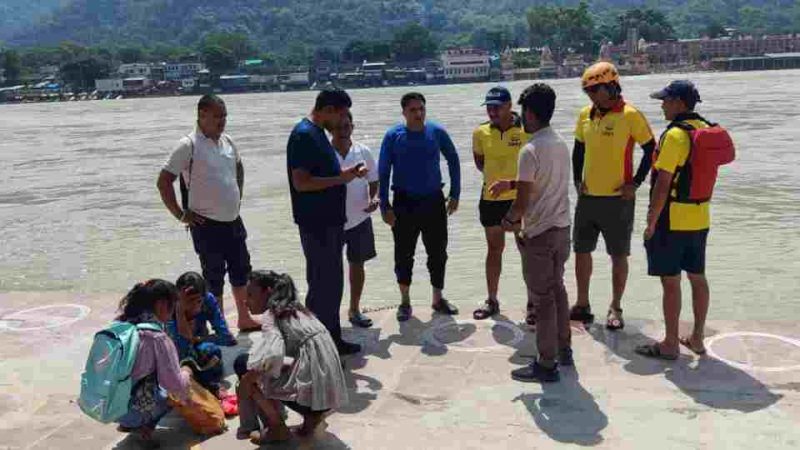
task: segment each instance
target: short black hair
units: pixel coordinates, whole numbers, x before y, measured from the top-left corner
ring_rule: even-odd
[[[350,97],[345,90],[335,87],[328,87],[319,92],[316,98],[314,109],[315,111],[319,111],[330,105],[336,109],[345,108],[349,108],[353,105]]]
[[[404,110],[410,102],[414,100],[418,100],[424,105],[426,104],[426,100],[423,94],[416,92],[409,92],[402,96],[401,101],[401,106]]]
[[[207,94],[202,96],[198,103],[197,107],[198,111],[206,110],[214,106],[225,107],[225,102],[218,96],[214,94]]]
[[[208,293],[207,283],[200,273],[192,271],[183,273],[176,281],[175,284],[179,291],[189,287],[193,288],[197,293],[204,297]]]
[[[544,83],[536,83],[525,89],[519,97],[518,104],[522,106],[523,112],[527,110],[534,113],[539,122],[545,125],[549,125],[551,119],[555,108],[556,95],[554,90],[548,85]]]

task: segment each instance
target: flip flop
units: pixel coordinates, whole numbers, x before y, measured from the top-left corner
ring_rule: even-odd
[[[594,322],[594,316],[591,312],[591,306],[584,306],[574,305],[570,311],[570,321],[579,321],[585,324]]]
[[[640,355],[650,358],[673,361],[678,359],[678,355],[670,355],[662,353],[660,347],[658,343],[648,344],[639,346],[635,348],[635,352]]]
[[[689,338],[682,337],[680,338],[679,339],[679,343],[697,355],[705,355],[706,353],[706,349],[704,348],[698,350],[692,346]]]
[[[487,299],[483,305],[482,305],[473,312],[473,318],[476,320],[483,320],[493,316],[499,312],[499,304],[497,301],[489,300]]]
[[[354,325],[358,327],[364,328],[368,328],[372,326],[373,322],[372,320],[360,312],[355,314],[354,314],[349,317],[349,322]]]
[[[620,308],[618,309],[610,308],[607,315],[606,328],[610,330],[620,330],[624,328],[625,324],[624,320],[622,316],[622,309]],[[613,317],[612,314],[616,314]]]

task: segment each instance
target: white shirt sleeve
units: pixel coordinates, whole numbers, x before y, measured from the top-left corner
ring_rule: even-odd
[[[237,146],[233,140],[230,136],[226,134],[225,136],[231,146],[232,149],[234,153],[237,164],[242,162],[242,160]]]
[[[518,168],[518,180],[531,183],[535,182],[537,170],[538,162],[536,161],[535,148],[532,144],[528,143],[520,153]]]
[[[377,164],[371,150],[367,146],[362,146],[362,153],[368,170],[367,179],[368,183],[379,182],[379,175],[378,171]]]
[[[184,171],[188,170],[190,160],[192,151],[192,144],[188,137],[183,137],[179,142],[178,146],[171,155],[163,167],[163,170],[171,173],[176,176],[178,176]]]

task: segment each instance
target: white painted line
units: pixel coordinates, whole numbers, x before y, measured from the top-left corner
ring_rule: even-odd
[[[796,347],[800,352],[800,340],[773,334],[757,332],[750,332],[744,331],[740,332],[723,333],[706,339],[705,344],[709,355],[727,364],[745,371],[776,372],[800,371],[800,364],[791,366],[772,366],[766,367],[760,366],[756,366],[751,363],[745,364],[720,357],[713,349],[713,345],[720,340],[730,338],[753,337],[772,339],[777,340]]]
[[[88,306],[72,304],[57,304],[37,307],[19,311],[0,317],[0,331],[4,330],[15,332],[35,331],[66,326],[78,322],[87,316],[92,311]],[[67,316],[61,315],[48,314],[47,310],[64,309],[64,308],[76,310],[76,314]]]

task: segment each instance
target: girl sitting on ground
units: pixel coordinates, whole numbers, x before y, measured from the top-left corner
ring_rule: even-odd
[[[176,347],[166,333],[147,330],[139,330],[140,339],[137,354],[131,376],[133,383],[129,410],[119,421],[119,431],[126,432],[137,431],[145,441],[151,441],[153,432],[158,422],[170,409],[167,403],[167,393],[182,401],[188,401],[190,379],[192,372],[189,367],[180,367]],[[158,279],[152,279],[144,283],[137,283],[120,302],[120,316],[116,319],[134,324],[151,323],[163,326],[173,315],[178,296],[177,288],[170,282]]]
[[[179,297],[175,314],[167,324],[167,331],[175,343],[182,364],[189,364],[194,370],[195,379],[203,386],[220,399],[226,395],[220,386],[224,375],[221,350],[218,346],[235,346],[238,342],[230,332],[224,316],[214,295],[208,291],[204,278],[198,272],[186,272],[179,277],[176,282]],[[208,325],[210,324],[215,334],[209,334]]]
[[[288,275],[267,271],[255,271],[250,274],[247,289],[249,311],[254,314],[263,314],[263,339],[252,346],[249,354],[241,355],[234,366],[245,366],[247,370],[242,376],[239,386],[240,415],[241,421],[252,421],[247,417],[241,417],[245,410],[252,410],[242,405],[249,401],[266,420],[267,431],[252,434],[251,441],[259,446],[265,442],[289,440],[290,433],[281,414],[281,403],[303,416],[303,425],[295,430],[300,435],[312,435],[317,427],[323,420],[325,413],[347,403],[347,389],[337,349],[328,331],[318,319],[298,301],[296,289],[292,280]]]

